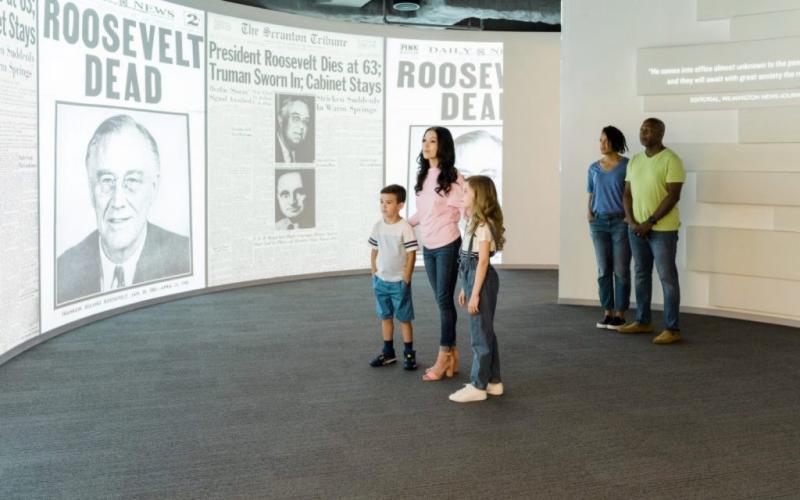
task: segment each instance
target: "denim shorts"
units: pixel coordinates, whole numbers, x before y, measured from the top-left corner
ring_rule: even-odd
[[[411,291],[411,287],[403,281],[389,282],[383,280],[378,277],[373,275],[373,286],[376,302],[376,312],[381,321],[395,317],[398,321],[409,322],[414,319],[414,314]]]

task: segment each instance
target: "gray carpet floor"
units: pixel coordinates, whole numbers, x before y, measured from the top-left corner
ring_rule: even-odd
[[[407,373],[398,365],[375,369],[366,363],[381,347],[368,276],[326,278],[241,289],[170,302],[99,321],[37,346],[0,367],[0,498],[722,498],[800,498],[800,331],[791,328],[686,314],[681,316],[685,342],[670,346],[654,346],[649,335],[627,336],[594,328],[599,312],[594,308],[556,305],[556,271],[500,271],[501,288],[496,322],[506,394],[481,403],[457,405],[446,397],[468,380],[468,358],[456,379],[432,383],[421,382],[422,370]],[[433,361],[438,341],[438,318],[425,275],[415,274],[416,346],[422,368]],[[468,345],[466,314],[460,313],[458,329],[463,352]]]

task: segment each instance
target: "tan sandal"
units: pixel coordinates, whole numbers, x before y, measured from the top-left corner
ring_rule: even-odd
[[[446,378],[451,378],[453,375],[453,358],[450,352],[444,351],[440,351],[439,355],[444,358],[442,361],[443,366],[439,372],[436,368],[440,360],[438,357],[436,364],[428,369],[422,378],[425,381],[437,381]]]

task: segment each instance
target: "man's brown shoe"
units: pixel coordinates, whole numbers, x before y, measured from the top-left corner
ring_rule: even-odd
[[[651,341],[655,344],[670,344],[681,340],[680,334],[678,331],[664,330]]]
[[[647,333],[652,333],[653,331],[652,325],[648,324],[641,324],[637,322],[632,323],[628,324],[619,327],[618,332],[624,334]]]

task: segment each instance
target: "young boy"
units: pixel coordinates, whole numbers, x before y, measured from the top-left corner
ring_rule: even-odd
[[[407,370],[415,370],[417,366],[413,344],[412,322],[414,315],[411,292],[411,281],[418,245],[414,232],[410,224],[400,216],[406,197],[406,191],[401,185],[389,185],[381,190],[380,204],[383,217],[374,226],[369,241],[371,248],[371,265],[373,285],[376,302],[376,311],[381,322],[384,345],[382,352],[369,362],[372,367],[380,367],[394,363],[396,359],[393,343],[394,324],[393,317],[399,321],[404,343],[403,368]]]

